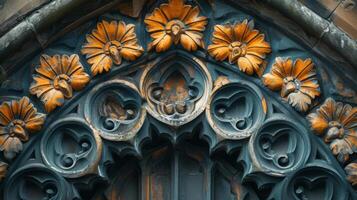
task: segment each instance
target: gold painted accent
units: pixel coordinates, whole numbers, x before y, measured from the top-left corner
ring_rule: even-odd
[[[298,59],[293,63],[292,59],[283,59],[278,57],[272,67],[271,72],[264,75],[262,79],[264,84],[265,85],[272,90],[276,91],[281,90],[281,97],[288,101],[295,109],[301,112],[306,112],[309,108],[312,103],[312,101],[315,97],[320,96],[320,89],[317,78],[313,63],[311,59],[301,60],[303,59]]]
[[[341,163],[343,163],[349,160],[350,155],[357,152],[357,132],[355,128],[357,125],[357,107],[353,107],[348,104],[344,104],[340,102],[336,102],[332,98],[328,98],[320,107],[315,113],[310,113],[307,117],[311,125],[311,129],[318,135],[324,137],[324,142],[328,144],[332,152],[337,158]]]
[[[199,9],[197,6],[193,7],[190,5],[184,4],[183,0],[169,0],[169,4],[161,4],[159,8],[155,8],[151,15],[146,16],[144,21],[147,26],[147,30],[150,34],[153,40],[149,45],[148,50],[155,48],[156,52],[162,52],[168,50],[172,43],[176,45],[181,44],[183,48],[189,51],[196,51],[199,47],[204,48],[203,36],[202,32],[204,31],[207,24],[207,18],[203,16],[199,16]]]
[[[57,106],[62,106],[64,102],[64,98],[68,99],[73,96],[73,90],[80,90],[85,87],[90,80],[90,76],[85,72],[83,67],[79,60],[79,56],[74,54],[70,56],[64,55],[61,56],[59,55],[50,56],[46,55],[42,55],[40,59],[40,65],[36,69],[37,74],[33,75],[33,81],[30,87],[30,93],[37,96],[44,103],[46,112],[50,112],[54,110]]]
[[[265,98],[263,97],[261,101],[262,105],[263,111],[266,115],[267,112],[267,103]]]
[[[259,30],[254,29],[253,21],[247,22],[249,21],[245,20],[241,23],[220,25],[215,25],[212,40],[212,44],[208,46],[208,51],[210,55],[219,61],[225,61],[228,57],[229,63],[236,63],[240,70],[244,72],[249,75],[253,75],[255,73],[259,76],[261,76],[265,68],[266,63],[264,60],[267,54],[271,52],[271,48],[269,43],[264,40],[265,36],[257,31]]]
[[[0,181],[1,181],[6,177],[8,165],[7,163],[0,161]]]
[[[22,151],[23,145],[21,144],[29,139],[28,133],[34,133],[40,131],[45,120],[45,114],[38,113],[36,108],[34,106],[30,101],[28,97],[24,97],[19,100],[15,100],[4,102],[0,105],[0,150],[4,152],[5,157],[10,159],[14,158],[16,154]]]
[[[87,43],[82,47],[81,53],[85,55],[88,62],[91,66],[91,71],[94,76],[110,70],[113,64],[118,65],[122,64],[122,57],[126,60],[133,61],[140,57],[145,50],[138,44],[137,39],[135,32],[135,25],[131,24],[126,25],[123,21],[116,22],[115,21],[108,22],[104,20],[97,24],[97,28],[92,31],[92,33],[87,35],[86,38]]]

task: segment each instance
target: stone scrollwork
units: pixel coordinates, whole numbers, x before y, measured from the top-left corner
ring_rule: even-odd
[[[251,137],[249,144],[249,151],[252,158],[253,165],[256,165],[258,171],[268,172],[270,174],[276,176],[283,176],[290,172],[294,171],[305,164],[310,154],[311,148],[310,140],[309,136],[305,134],[307,132],[304,128],[297,124],[287,120],[285,116],[281,116],[279,115],[266,121],[262,127],[254,134]]]
[[[131,24],[126,25],[124,21],[114,21],[108,22],[104,20],[98,23],[96,29],[93,30],[92,33],[87,35],[86,39],[87,43],[83,45],[81,52],[85,55],[88,62],[91,66],[91,71],[94,76],[110,70],[113,64],[117,65],[121,65],[123,59],[131,61],[135,60],[143,54],[144,50],[138,43],[137,38],[135,32],[135,25]]]
[[[193,7],[189,5],[184,4],[184,0],[169,0],[169,4],[161,4],[159,8],[155,8],[153,12],[145,18],[144,22],[145,22],[147,26],[147,30],[153,40],[149,45],[149,50],[154,49],[158,52],[162,52],[168,50],[172,44],[176,45],[181,44],[183,48],[189,51],[196,51],[199,47],[204,48],[203,36],[202,32],[204,31],[207,24],[207,18],[203,16],[199,16],[199,9],[197,6]]]
[[[306,112],[309,108],[313,102],[316,97],[320,96],[320,87],[317,78],[313,63],[311,59],[297,59],[294,63],[291,58],[283,59],[278,57],[272,67],[271,72],[264,75],[263,78],[263,82],[269,89],[274,90],[281,90],[280,96],[288,101],[295,109],[301,112]]]
[[[89,94],[84,107],[84,112],[86,120],[94,127],[103,138],[114,141],[123,141],[132,139],[140,129],[145,120],[146,114],[146,110],[143,105],[141,97],[136,85],[126,80],[116,79],[117,80],[108,81],[97,85]]]
[[[147,109],[149,113],[157,119],[167,124],[174,126],[179,126],[189,122],[195,118],[204,111],[207,102],[212,89],[212,80],[204,63],[197,58],[189,59],[176,57],[175,59],[169,58],[161,62],[157,62],[146,69],[143,74],[141,80],[140,87],[142,95],[147,101]]]
[[[266,54],[271,53],[271,48],[269,43],[264,40],[265,38],[264,34],[261,34],[258,30],[254,29],[254,22],[245,20],[241,23],[220,25],[215,25],[212,40],[212,44],[208,46],[208,51],[210,55],[219,61],[223,61],[227,59],[227,57],[230,64],[236,63],[240,70],[244,72],[249,75],[253,75],[255,73],[259,76],[261,76],[265,68],[266,63],[265,62]]]
[[[27,199],[45,199],[68,200],[75,200],[80,199],[76,189],[61,176],[57,173],[46,167],[40,164],[33,164],[20,168],[11,175],[4,190],[4,199],[14,200]]]
[[[215,83],[215,85],[210,100],[207,105],[206,110],[207,119],[210,125],[217,134],[224,138],[231,139],[240,139],[248,137],[260,127],[264,120],[267,112],[267,105],[264,97],[258,88],[252,84],[242,81],[236,82],[232,82],[225,80],[223,84],[216,82],[223,79],[219,77]]]
[[[45,114],[39,113],[32,103],[30,101],[28,97],[24,97],[19,100],[14,100],[7,102],[3,102],[0,106],[0,150],[4,152],[4,156],[9,159],[14,158],[18,153],[22,151],[23,147],[22,141],[23,142],[29,141],[29,133],[34,133],[40,131],[44,123],[45,119]]]
[[[97,0],[93,3],[82,3],[92,12],[75,21],[72,19],[85,14],[81,12],[63,18],[65,22],[58,24],[65,29],[52,36],[53,30],[36,35],[44,52],[51,52],[51,56],[40,53],[14,54],[14,58],[39,56],[39,65],[33,65],[33,61],[19,60],[8,66],[12,59],[6,60],[4,71],[9,74],[0,85],[0,199],[14,200],[147,199],[157,200],[176,199],[184,200],[191,199],[266,199],[273,200],[314,199],[344,200],[357,198],[357,109],[350,88],[354,89],[353,74],[342,75],[339,69],[320,67],[345,62],[335,54],[330,58],[321,59],[322,52],[313,53],[315,48],[306,49],[313,40],[284,18],[277,20],[290,28],[286,30],[275,29],[266,19],[273,20],[285,13],[272,13],[265,3],[218,0],[199,0],[119,1]],[[345,83],[349,86],[344,95],[337,92]],[[137,13],[135,17],[125,16],[123,9]],[[283,36],[297,29],[302,35]],[[355,71],[344,66],[341,70],[347,73]],[[69,1],[69,8],[81,3]],[[337,102],[328,96],[333,96],[343,102]],[[32,95],[33,103],[24,95]],[[29,44],[19,41],[21,45],[26,48]],[[206,42],[210,42],[208,48],[204,50]],[[35,136],[30,134],[42,131]],[[22,75],[31,72],[28,77]]]
[[[36,72],[33,76],[34,81],[32,83],[30,87],[30,93],[37,96],[44,103],[46,112],[52,112],[57,106],[62,106],[64,103],[64,99],[70,99],[73,95],[73,90],[77,91],[83,89],[87,85],[90,80],[90,76],[86,73],[81,63],[80,63],[78,55],[74,54],[70,56],[66,55],[53,55],[55,56],[42,55],[40,59],[40,66],[36,67]]]
[[[330,199],[343,200],[350,199],[344,183],[335,171],[333,171],[325,166],[327,164],[319,163],[318,164],[310,165],[298,170],[286,177],[282,183],[282,187],[277,187],[279,192],[272,192],[273,199],[313,199]]]
[[[101,157],[102,149],[102,141],[98,134],[90,126],[86,124],[84,120],[74,117],[69,117],[56,122],[49,127],[48,127],[41,141],[41,155],[47,166],[57,172],[66,177],[79,177],[91,173],[96,173],[97,171],[98,163]]]
[[[350,155],[357,152],[357,107],[353,107],[348,104],[344,104],[340,102],[337,102],[331,98],[328,98],[315,112],[308,115],[307,117],[311,125],[311,129],[318,135],[324,138],[325,143],[329,144],[332,153],[336,156],[339,161],[343,163],[349,160]]]

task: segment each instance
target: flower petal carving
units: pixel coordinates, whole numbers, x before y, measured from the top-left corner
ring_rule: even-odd
[[[14,100],[9,102],[5,102],[0,105],[0,150],[3,151],[6,158],[10,159],[14,158],[16,154],[22,151],[22,142],[29,140],[28,133],[34,133],[40,131],[44,123],[45,119],[45,115],[37,112],[37,110],[34,106],[30,101],[28,97],[24,97],[18,101]]]
[[[169,0],[169,4],[161,4],[159,8],[155,8],[153,12],[145,18],[144,22],[146,23],[147,29],[150,35],[153,40],[149,45],[149,50],[155,48],[156,52],[162,52],[168,50],[172,44],[176,45],[181,44],[183,48],[189,51],[196,51],[199,47],[204,48],[203,36],[202,32],[204,31],[207,24],[207,18],[203,16],[199,16],[199,9],[197,6],[193,7],[189,5],[184,4],[183,0]]]
[[[98,23],[96,29],[93,30],[92,33],[87,35],[86,38],[87,43],[83,46],[81,52],[85,55],[88,62],[91,66],[91,71],[94,76],[104,72],[108,72],[111,68],[113,64],[117,65],[121,65],[123,59],[131,61],[135,60],[140,56],[141,56],[144,50],[137,42],[137,38],[135,32],[135,25],[131,24],[126,25],[124,21],[114,21],[108,22],[104,20]]]
[[[357,107],[353,107],[348,104],[344,104],[340,102],[336,102],[332,98],[328,98],[320,107],[315,113],[310,113],[307,117],[311,125],[311,129],[318,135],[323,136],[325,143],[329,144],[332,152],[337,158],[341,162],[343,163],[349,160],[350,155],[357,152]]]
[[[85,72],[83,67],[79,60],[79,56],[74,54],[70,56],[64,55],[61,56],[59,55],[50,56],[46,55],[42,55],[40,59],[40,65],[36,69],[37,73],[33,75],[33,81],[30,87],[30,93],[37,96],[44,103],[46,112],[50,112],[54,110],[57,106],[62,106],[65,98],[67,99],[71,98],[73,94],[73,90],[77,91],[83,89],[87,84],[90,80],[90,76]]]
[[[215,25],[212,40],[212,44],[208,46],[208,51],[210,55],[219,61],[229,60],[229,63],[236,63],[240,70],[244,72],[249,75],[253,75],[255,73],[260,76],[261,76],[265,68],[265,62],[264,60],[267,54],[271,52],[271,48],[269,43],[265,41],[265,36],[253,27],[253,21],[247,22],[249,21],[245,20],[241,23],[220,25]]]
[[[315,98],[320,95],[320,88],[317,79],[316,72],[314,68],[314,65],[311,59],[302,60],[298,58],[294,63],[289,57],[288,59],[276,58],[276,60],[272,67],[271,72],[263,75],[263,82],[266,86],[272,90],[281,92],[281,97],[288,101],[295,109],[301,112],[306,112],[309,108]]]

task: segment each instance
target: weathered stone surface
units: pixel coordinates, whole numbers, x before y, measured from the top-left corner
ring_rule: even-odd
[[[357,1],[353,0],[345,0],[338,6],[331,16],[331,19],[336,26],[347,33],[352,39],[357,40]]]
[[[331,13],[336,9],[343,0],[298,0],[301,2],[316,13],[322,17],[326,19],[330,17]]]
[[[2,35],[10,28],[21,21],[29,14],[43,5],[49,2],[51,0],[25,0],[27,1],[19,0],[9,0],[11,1],[6,1],[0,2],[0,21],[2,25],[0,27],[0,35]]]

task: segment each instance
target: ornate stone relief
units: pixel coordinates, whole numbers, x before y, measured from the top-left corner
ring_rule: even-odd
[[[79,199],[79,197],[77,193],[69,183],[59,174],[44,166],[40,164],[34,164],[36,165],[22,167],[13,173],[4,189],[4,199],[54,199],[58,200]]]
[[[244,81],[232,82],[220,76],[216,81],[215,87],[212,93],[211,99],[207,105],[206,110],[207,119],[210,125],[215,131],[216,133],[224,138],[233,139],[240,139],[250,137],[259,127],[265,119],[267,110],[266,100],[258,88],[253,84]]]
[[[198,7],[184,4],[184,0],[169,0],[168,4],[161,4],[159,8],[155,8],[152,14],[147,16],[144,21],[147,26],[147,30],[153,40],[148,46],[148,50],[154,49],[158,52],[162,52],[168,50],[172,44],[176,45],[181,44],[184,49],[190,51],[196,51],[199,47],[204,48],[203,36],[202,32],[204,31],[207,24],[207,18],[203,16],[199,16],[200,12]]]
[[[23,150],[23,146],[22,142],[25,142],[29,140],[29,133],[33,133],[37,132],[41,129],[45,119],[45,115],[37,112],[37,110],[27,97],[24,97],[19,100],[13,100],[10,102],[5,102],[1,104],[0,109],[0,150],[3,151],[6,158],[11,159],[15,157],[19,153]]]
[[[57,122],[54,122],[51,126],[47,128],[41,141],[41,151],[42,157],[48,167],[64,176],[69,178],[78,177],[91,173],[96,173],[98,163],[101,157],[102,149],[102,142],[97,132],[94,130],[82,120],[74,117],[67,117],[69,118],[64,118]]]
[[[285,179],[281,185],[281,187],[277,187],[275,192],[272,192],[272,197],[280,199],[337,199],[339,200],[348,199],[348,193],[339,178],[337,173],[333,169],[327,168],[321,163],[316,163],[315,166],[308,166],[304,168],[298,170],[291,174]],[[278,190],[288,191],[281,193],[277,192]]]
[[[50,56],[46,55],[42,55],[40,61],[40,65],[36,69],[36,74],[33,75],[34,82],[30,85],[30,93],[37,96],[44,103],[46,112],[52,112],[57,106],[62,106],[64,102],[64,99],[70,99],[73,95],[73,90],[79,90],[83,89],[90,80],[89,75],[85,72],[83,67],[79,60],[79,56],[74,54],[70,56],[64,55],[61,56],[59,55]]]
[[[267,54],[271,52],[271,48],[269,43],[264,40],[265,38],[264,34],[259,33],[259,31],[254,28],[254,22],[245,20],[241,23],[220,25],[215,25],[212,40],[212,44],[208,46],[208,51],[216,60],[221,61],[228,59],[230,64],[234,63],[238,66],[240,70],[250,75],[256,74],[261,76],[265,69],[266,62],[264,60]]]
[[[290,58],[284,59],[280,58],[276,58],[270,73],[265,74],[263,77],[263,82],[266,86],[272,90],[281,90],[281,97],[288,101],[295,109],[301,112],[306,112],[309,108],[313,102],[316,97],[320,96],[320,88],[317,80],[316,73],[313,63],[311,59],[302,60],[298,58],[294,63]]]
[[[256,133],[252,135],[249,146],[249,150],[252,157],[252,161],[259,169],[267,172],[274,176],[283,176],[299,168],[305,164],[310,154],[311,145],[309,136],[305,134],[307,130],[295,123],[287,120],[285,116],[276,115],[275,117],[267,120]]]
[[[138,44],[135,32],[135,25],[131,24],[126,25],[124,21],[111,21],[110,23],[104,20],[97,24],[97,28],[92,31],[92,33],[86,36],[87,43],[82,48],[81,52],[86,55],[86,58],[89,64],[91,64],[91,71],[94,76],[110,70],[113,64],[118,65],[122,64],[122,59],[132,61],[137,59],[144,51],[142,47]]]
[[[328,144],[332,152],[337,158],[340,162],[344,162],[349,161],[350,155],[357,152],[357,107],[353,107],[347,104],[345,105],[340,102],[335,102],[335,100],[328,98],[315,112],[308,115],[307,117],[310,122],[312,130],[318,135],[324,137],[324,142]]]
[[[77,33],[86,33],[76,40],[70,35],[73,48],[64,41],[46,53],[54,52],[53,56],[39,55],[39,66],[33,70],[33,82],[24,84],[34,97],[32,102],[25,96],[21,100],[3,101],[0,107],[0,150],[4,152],[0,157],[0,183],[5,199],[132,199],[172,199],[188,199],[188,195],[195,199],[311,199],[347,199],[357,197],[347,180],[357,185],[356,140],[357,108],[328,98],[321,104],[323,85],[312,60],[320,67],[321,61],[309,53],[302,56],[294,54],[288,57],[293,50],[279,49],[282,34],[277,36],[262,21],[256,20],[258,29],[254,28],[253,20],[240,20],[250,18],[245,15],[238,18],[231,13],[215,13],[195,1],[170,0],[166,3],[159,1],[153,9],[147,8],[142,18],[132,19],[111,13],[94,20],[95,29],[84,26]],[[22,142],[29,141],[29,132],[41,132],[24,146]],[[5,98],[12,100],[18,93],[11,91]],[[38,110],[48,112],[47,119],[34,107],[42,104]],[[312,132],[322,137],[331,151]],[[204,40],[213,42],[204,50]],[[147,53],[139,44],[149,47]],[[280,91],[281,98],[271,91]],[[85,71],[91,71],[92,79]],[[311,132],[307,125],[309,121],[311,126]],[[304,60],[300,57],[313,57]]]
[[[159,120],[167,124],[174,126],[179,126],[188,123],[204,111],[206,105],[212,89],[212,79],[204,63],[197,58],[193,58],[190,60],[181,56],[170,56],[171,58],[156,61],[145,69],[140,81],[140,87],[142,95],[147,100],[147,109],[150,114]]]
[[[89,94],[83,109],[86,120],[93,125],[93,126],[103,138],[110,140],[117,141],[129,140],[133,138],[140,129],[144,122],[146,115],[146,109],[142,104],[142,99],[136,86],[129,81],[117,79],[118,80],[107,81],[96,86]]]

